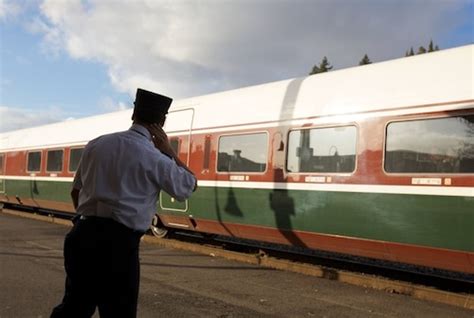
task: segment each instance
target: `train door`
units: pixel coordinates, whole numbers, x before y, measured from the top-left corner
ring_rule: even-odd
[[[187,109],[171,112],[168,114],[164,129],[168,134],[171,145],[182,161],[189,165],[189,161],[191,148],[191,142],[192,126],[194,115],[194,109]],[[169,211],[173,211],[186,212],[189,208],[188,199],[181,203],[163,191],[161,191],[159,203],[162,210]]]
[[[4,180],[5,174],[5,167],[6,155],[3,153],[1,153],[0,156],[0,195],[4,195],[5,193],[5,178]]]

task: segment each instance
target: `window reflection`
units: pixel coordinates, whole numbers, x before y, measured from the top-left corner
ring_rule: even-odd
[[[291,131],[289,135],[287,165],[288,172],[300,172],[347,173],[355,170],[355,159],[356,149],[357,129],[353,126],[344,126],[342,127],[336,127],[309,129]]]
[[[62,170],[63,160],[63,150],[51,150],[53,151],[48,151],[47,156],[47,171],[50,172],[58,172]]]
[[[385,158],[385,169],[387,172],[424,173],[470,173],[474,172],[474,115],[454,117],[389,123],[387,127],[387,136]]]
[[[76,149],[71,149],[70,153],[69,166],[69,171],[72,172],[76,172],[79,165],[80,159],[81,159],[84,148],[74,148]]]
[[[32,172],[38,172],[40,171],[41,157],[41,152],[37,151],[38,152],[30,152],[28,153],[27,166],[27,171]]]
[[[266,168],[267,156],[267,146],[268,140],[266,133],[259,133],[257,134],[236,135],[230,136],[222,136],[219,140],[219,144],[217,164],[217,170],[223,172],[264,172]]]

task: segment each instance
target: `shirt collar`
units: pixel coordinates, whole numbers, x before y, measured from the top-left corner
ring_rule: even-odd
[[[151,135],[147,128],[139,124],[132,124],[132,125],[129,130],[132,130],[144,136],[149,140],[152,141]]]

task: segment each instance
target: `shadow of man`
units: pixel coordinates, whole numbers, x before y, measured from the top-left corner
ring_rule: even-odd
[[[234,191],[232,187],[229,187],[228,190],[227,200],[226,205],[224,209],[224,211],[231,215],[241,217],[243,216],[243,213],[238,204],[236,198]]]
[[[269,193],[269,198],[270,206],[274,213],[276,224],[278,230],[287,240],[291,245],[301,246],[306,247],[305,243],[293,232],[292,225],[291,216],[295,214],[295,206],[294,199],[289,196],[289,191],[286,189],[275,189]],[[278,181],[283,181],[283,172],[280,168],[275,170],[274,179],[275,183]]]

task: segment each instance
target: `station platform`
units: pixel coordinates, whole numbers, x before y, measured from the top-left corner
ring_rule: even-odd
[[[362,317],[474,317],[474,311],[442,304],[419,300],[404,295],[392,294],[301,274],[270,269],[211,256],[166,248],[153,244],[141,242],[141,285],[139,298],[138,317],[228,317]],[[62,246],[65,234],[69,231],[69,227],[0,213],[0,318],[19,317],[49,317],[52,308],[59,303],[63,295],[65,274],[63,265]]]

